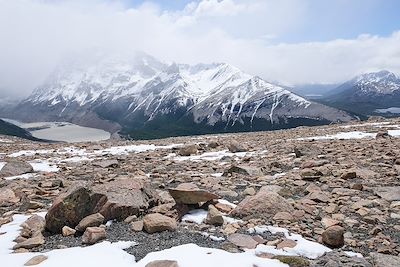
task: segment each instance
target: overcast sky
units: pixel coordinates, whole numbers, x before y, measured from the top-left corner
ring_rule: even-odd
[[[266,79],[292,85],[307,83],[334,83],[344,81],[362,72],[386,69],[400,74],[400,1],[396,0],[213,0],[188,1],[184,0],[153,1],[127,0],[0,0],[0,96],[25,95],[41,83],[60,61],[70,55],[95,48],[118,53],[139,50],[150,54],[161,60],[193,64],[197,63],[226,62]]]

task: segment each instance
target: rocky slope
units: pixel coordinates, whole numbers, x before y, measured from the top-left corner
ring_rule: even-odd
[[[166,266],[191,266],[184,259],[186,255],[201,257],[210,266],[220,266],[214,255],[222,255],[219,249],[231,252],[224,261],[236,266],[281,266],[399,266],[400,244],[400,180],[400,120],[386,120],[355,124],[306,127],[280,131],[173,138],[140,142],[118,141],[95,143],[79,143],[68,147],[64,144],[42,144],[13,138],[1,137],[0,178],[0,232],[6,231],[0,241],[5,244],[11,220],[22,223],[33,212],[47,211],[46,220],[36,214],[24,224],[16,243],[9,244],[18,252],[36,251],[42,254],[41,260],[52,262],[57,258],[54,253],[64,254],[63,249],[47,254],[48,249],[83,246],[94,249],[109,243],[91,244],[105,240],[113,242],[124,240],[137,242],[136,246],[123,247],[136,258],[140,267],[155,259],[178,261]],[[28,259],[39,254],[1,254],[6,260],[21,255]],[[179,246],[188,243],[210,248],[203,256],[201,249],[193,245]],[[14,214],[28,214],[23,220]],[[353,257],[354,253],[361,253],[365,258]],[[164,250],[173,247],[170,253]],[[147,254],[156,251],[161,254]]]
[[[13,110],[2,111],[8,116],[25,121],[66,121],[85,126],[89,126],[115,132],[121,129],[123,134],[136,138],[145,138],[208,133],[280,129],[304,125],[319,125],[339,121],[348,121],[353,119],[346,113],[320,104],[308,101],[278,86],[267,82],[256,76],[249,75],[228,64],[199,64],[194,66],[179,64],[166,64],[139,52],[132,59],[120,58],[105,58],[92,64],[84,63],[71,63],[57,69],[44,84],[35,90],[27,99],[23,101]]]
[[[384,109],[396,107],[399,107],[400,99],[400,78],[396,75],[388,71],[379,71],[381,72],[368,73],[360,75],[336,88],[326,97],[323,102],[342,109],[363,115],[368,115],[385,114],[385,112],[379,112],[380,109]],[[394,113],[388,113],[385,115],[397,115]]]

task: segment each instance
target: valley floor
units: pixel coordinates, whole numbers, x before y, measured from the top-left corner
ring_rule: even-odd
[[[400,119],[385,120],[314,127],[302,127],[280,131],[182,137],[144,141],[118,141],[86,142],[71,144],[45,144],[0,135],[0,236],[0,259],[7,267],[22,266],[33,257],[43,266],[178,266],[182,267],[209,266],[400,266]],[[84,183],[89,188],[103,187],[118,207],[130,200],[124,195],[132,192],[115,191],[115,186],[120,186],[119,180],[149,185],[158,197],[154,203],[147,199],[136,216],[120,221],[104,220],[105,237],[92,246],[82,245],[82,234],[69,235],[51,234],[41,228],[37,236],[32,229],[26,234],[27,224],[19,226],[34,214],[41,218],[56,207],[50,206],[62,192],[73,189],[76,184]],[[177,223],[158,220],[165,231],[149,231],[146,216],[154,213],[171,218]],[[181,193],[187,190],[193,193],[185,198],[193,199],[194,195],[211,196],[209,201],[189,204],[173,195],[174,189]],[[155,260],[175,260],[177,265],[160,265]],[[13,168],[6,167],[8,162],[20,162]]]

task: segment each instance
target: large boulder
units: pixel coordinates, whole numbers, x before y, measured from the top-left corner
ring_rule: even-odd
[[[63,226],[68,226],[72,228],[75,228],[83,218],[89,215],[100,211],[107,201],[107,197],[103,194],[94,193],[89,189],[82,185],[75,185],[66,192],[60,195],[53,203],[46,215],[46,229],[53,233],[61,233]]]
[[[101,185],[91,186],[79,184],[72,187],[65,193],[62,194],[56,199],[46,215],[46,229],[53,233],[61,233],[62,226],[68,226],[72,228],[76,227],[82,219],[89,215],[96,213],[100,213],[106,221],[114,219],[123,220],[129,216],[134,215],[138,215],[155,205],[157,198],[156,193],[149,189],[148,184],[141,179],[129,178],[115,180]]]
[[[246,152],[248,149],[242,144],[241,144],[235,140],[232,140],[228,145],[228,150],[233,153],[242,152]]]
[[[285,212],[294,213],[294,208],[287,200],[276,193],[271,191],[267,188],[263,186],[256,195],[247,197],[237,205],[237,206],[231,213],[231,215],[236,217],[243,218],[255,218],[270,219],[274,217],[278,212]]]
[[[196,204],[202,202],[206,202],[214,199],[218,199],[220,197],[219,196],[210,192],[203,190],[199,189],[195,184],[191,183],[185,183],[181,184],[177,187],[173,189],[169,189],[169,193],[174,199],[177,204]]]
[[[33,172],[33,167],[29,163],[22,161],[13,160],[7,162],[0,171],[0,177],[5,177],[22,175],[23,174]]]
[[[370,253],[370,258],[371,260],[374,264],[374,266],[396,267],[400,266],[400,256],[388,255],[380,253],[372,252],[374,253]]]
[[[182,156],[189,156],[197,154],[198,150],[198,146],[196,144],[192,144],[192,145],[185,146],[180,148],[180,150],[178,152],[179,155]]]

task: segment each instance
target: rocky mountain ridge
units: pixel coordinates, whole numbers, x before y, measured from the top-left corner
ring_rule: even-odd
[[[277,85],[271,84],[256,76],[249,75],[230,65],[223,63],[190,65],[178,64],[165,64],[148,55],[139,53],[132,59],[105,58],[92,64],[71,64],[61,67],[53,73],[45,83],[7,114],[13,118],[25,121],[67,121],[81,125],[105,129],[111,132],[122,130],[122,134],[133,137],[161,137],[179,135],[242,131],[269,130],[306,125],[318,125],[341,121],[348,121],[354,118],[344,112],[306,100]]]

